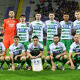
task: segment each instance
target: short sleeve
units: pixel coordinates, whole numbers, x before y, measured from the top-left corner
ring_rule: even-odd
[[[44,45],[40,44],[40,51],[43,51],[43,46]]]
[[[9,48],[9,54],[13,54],[13,49],[11,45]]]
[[[65,43],[62,43],[63,51],[67,50],[66,49],[65,45],[63,44]]]
[[[33,29],[32,24],[33,23],[30,23],[29,28],[29,32]]]
[[[71,52],[72,54],[73,50],[73,45],[71,45],[70,48],[69,52]]]
[[[25,45],[21,44],[22,52],[26,51],[25,50],[24,46]]]
[[[50,54],[53,53],[53,49],[51,45],[49,46],[50,52]]]
[[[29,44],[27,51],[28,52],[32,51],[31,50],[31,45]]]
[[[5,51],[5,47],[3,43],[2,44],[2,50]]]

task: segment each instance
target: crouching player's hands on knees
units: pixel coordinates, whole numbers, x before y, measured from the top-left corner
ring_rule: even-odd
[[[35,56],[31,56],[31,59],[35,59],[36,57]]]

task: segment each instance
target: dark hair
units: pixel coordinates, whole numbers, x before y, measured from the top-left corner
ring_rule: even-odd
[[[65,12],[64,11],[63,16],[65,15],[69,15],[69,13]]]
[[[15,35],[14,38],[15,40],[15,38],[19,38],[20,40],[19,36]]]
[[[59,35],[54,35],[54,37],[59,37]]]
[[[76,10],[75,12],[80,12],[80,10]]]
[[[39,12],[38,12],[34,15],[38,14],[42,14]]]
[[[23,14],[21,14],[20,17],[27,17]]]
[[[9,10],[9,12],[12,11],[14,12],[14,10]]]
[[[55,16],[55,13],[53,12],[49,12],[49,14],[54,14]]]
[[[38,37],[37,36],[33,36],[33,38],[31,39],[37,38],[38,40]]]

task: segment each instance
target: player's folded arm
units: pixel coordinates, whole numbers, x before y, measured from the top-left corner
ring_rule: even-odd
[[[32,55],[30,53],[30,49],[27,50],[27,54],[31,59],[32,57]]]
[[[58,55],[62,56],[67,55],[66,49],[65,51],[62,51],[64,52]]]
[[[80,55],[80,52],[76,52],[78,53],[75,53],[75,55]]]

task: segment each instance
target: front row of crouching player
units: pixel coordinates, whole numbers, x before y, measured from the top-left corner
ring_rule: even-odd
[[[34,59],[40,57],[42,60],[43,65],[45,61],[47,61],[47,63],[48,63],[46,67],[50,64],[52,66],[51,69],[51,70],[55,71],[58,67],[59,69],[58,64],[58,62],[62,63],[61,68],[63,70],[65,69],[64,66],[66,63],[72,68],[70,69],[80,69],[80,42],[79,38],[80,39],[79,35],[76,34],[74,37],[74,41],[70,47],[69,54],[69,58],[68,58],[65,46],[62,42],[58,42],[60,41],[60,39],[58,35],[54,35],[53,39],[53,43],[49,45],[50,53],[46,58],[46,60],[44,58],[43,47],[44,46],[40,43],[39,42],[38,37],[36,36],[33,37],[33,42],[28,45],[28,47],[27,52],[25,49],[23,44],[19,43],[19,36],[14,36],[14,42],[9,48],[9,52],[10,56],[5,56],[5,48],[3,44],[4,43],[0,43],[0,62],[1,64],[0,69],[3,69],[4,60],[8,65],[10,70],[15,70],[14,62],[15,63],[19,63],[17,64],[21,63],[20,68],[23,69],[23,65],[24,65],[26,61],[28,65],[28,70],[32,69],[31,68],[31,59]],[[72,56],[73,50],[75,54],[73,55]]]
[[[39,43],[38,37],[36,36],[33,37],[33,42],[30,44],[29,45],[27,51],[28,52],[26,52],[23,44],[19,43],[19,36],[14,36],[14,42],[9,48],[9,52],[10,56],[6,56],[5,59],[6,62],[9,66],[10,70],[15,70],[14,62],[15,63],[21,63],[21,64],[20,68],[23,69],[23,66],[26,61],[29,67],[28,68],[29,71],[31,68],[31,59],[35,59],[36,58],[41,57],[43,63],[44,63],[44,59],[43,50],[43,45]]]

